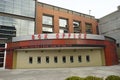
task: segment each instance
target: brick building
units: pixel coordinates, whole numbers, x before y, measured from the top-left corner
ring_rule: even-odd
[[[20,68],[51,68],[66,67],[70,67],[91,66],[101,66],[106,65],[106,66],[118,64],[118,61],[116,53],[116,42],[114,39],[100,35],[98,35],[97,28],[98,24],[94,16],[89,15],[70,10],[62,8],[47,4],[39,2],[33,0],[29,0],[35,2],[35,13],[34,18],[32,18],[35,23],[35,27],[29,28],[29,25],[28,25],[24,27],[26,30],[31,29],[29,30],[34,30],[34,33],[26,34],[21,36],[17,35],[16,37],[12,38],[12,41],[7,43],[6,54],[5,68],[13,69]]]

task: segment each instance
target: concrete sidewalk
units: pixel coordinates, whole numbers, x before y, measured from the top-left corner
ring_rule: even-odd
[[[16,69],[12,70],[4,69],[0,69],[0,80],[63,80],[68,77],[73,76],[78,76],[82,77],[91,76],[89,75],[93,76],[102,77],[104,78],[108,76],[109,75],[116,75],[120,76],[120,64],[118,65],[113,66],[109,66],[93,67],[86,67],[70,68],[54,68],[50,69],[52,68],[48,69]]]

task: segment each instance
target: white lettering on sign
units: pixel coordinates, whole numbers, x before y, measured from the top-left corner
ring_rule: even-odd
[[[83,34],[69,33],[57,33],[55,34],[42,34],[32,35],[32,40],[43,39],[86,39],[87,34]]]

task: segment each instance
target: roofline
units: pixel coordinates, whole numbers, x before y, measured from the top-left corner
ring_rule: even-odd
[[[45,3],[37,1],[37,3],[44,4],[49,6],[56,7],[62,9],[63,9],[74,12],[88,16],[90,16],[92,18],[96,19],[95,16],[94,16],[87,14],[86,14],[72,10],[64,8],[57,6]]]

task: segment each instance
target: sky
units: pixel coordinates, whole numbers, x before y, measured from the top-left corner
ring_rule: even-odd
[[[45,3],[60,7],[71,10],[86,14],[90,14],[91,15],[96,17],[94,18],[99,18],[104,17],[104,16],[113,12],[116,11],[118,6],[120,6],[120,0],[39,0],[37,1]]]

